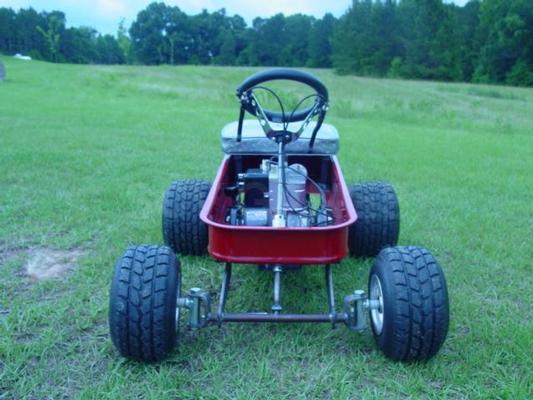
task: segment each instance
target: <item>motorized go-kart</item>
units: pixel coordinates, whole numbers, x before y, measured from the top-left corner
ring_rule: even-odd
[[[237,88],[237,95],[241,107],[238,121],[228,124],[220,134],[225,155],[213,183],[195,180],[175,181],[165,193],[162,214],[163,235],[166,246],[146,245],[129,247],[116,264],[111,288],[109,321],[112,341],[124,357],[148,362],[161,360],[173,350],[176,344],[181,310],[188,310],[188,328],[195,329],[232,322],[307,322],[341,324],[360,332],[370,326],[378,347],[391,359],[405,361],[427,360],[437,353],[447,334],[449,317],[448,298],[445,277],[435,258],[423,247],[397,246],[400,218],[398,201],[392,186],[380,182],[346,185],[336,155],[339,145],[338,132],[333,126],[323,123],[328,107],[328,91],[322,82],[309,73],[288,69],[272,69],[252,75]],[[324,265],[327,297],[327,311],[314,314],[283,313],[280,288],[283,272],[308,265]],[[273,303],[270,312],[227,312],[225,307],[230,285],[233,263],[255,265],[273,274]],[[212,306],[211,294],[196,287],[183,294],[181,287],[181,266],[176,254],[202,255],[207,251],[218,262],[225,263],[217,307]],[[363,257],[377,256],[369,273],[368,292],[357,290],[345,297],[340,311],[335,306],[332,267],[348,255]],[[278,95],[264,84],[278,80],[296,82],[310,87],[314,93],[303,99],[288,113]],[[276,98],[280,112],[265,109],[260,103],[259,91],[265,91]],[[244,120],[247,112],[257,119]],[[307,100],[310,106],[301,107]]]

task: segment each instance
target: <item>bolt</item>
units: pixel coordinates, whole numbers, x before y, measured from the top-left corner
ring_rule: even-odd
[[[187,298],[178,298],[177,300],[177,304],[176,304],[178,308],[190,308],[191,304],[191,300]]]
[[[198,295],[202,293],[204,291],[200,288],[194,287],[195,288],[191,288],[189,292],[191,296],[192,295]]]

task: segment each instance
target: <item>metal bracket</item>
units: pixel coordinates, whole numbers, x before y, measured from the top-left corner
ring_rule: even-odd
[[[318,115],[319,117],[316,126],[313,131],[310,142],[309,151],[312,151],[316,135],[321,126],[328,108],[328,103],[323,103],[321,99],[317,100],[309,113],[305,118],[298,130],[292,132],[285,128],[289,125],[284,125],[284,129],[280,130],[274,130],[270,124],[270,121],[267,116],[258,99],[253,92],[246,92],[241,95],[241,104],[251,104],[255,110],[256,116],[266,136],[278,143],[282,143],[286,144],[298,139],[308,126],[313,118]],[[242,131],[243,106],[241,106],[241,114],[239,120],[238,141],[241,141]]]
[[[251,92],[249,96],[246,97],[246,101],[249,101],[256,110],[256,116],[266,136],[270,138],[275,131],[270,125],[269,120],[255,95]]]
[[[326,286],[328,305],[328,310],[331,321],[332,329],[336,329],[337,315],[335,307],[334,290],[332,271],[331,265],[326,263],[325,270],[325,274]]]
[[[349,295],[344,298],[344,311],[347,317],[345,321],[346,326],[351,330],[358,331],[362,331],[368,328],[365,310],[369,307],[366,305],[367,301],[367,297],[366,293],[362,290],[356,290],[353,294]]]
[[[217,320],[219,328],[222,327],[222,323],[226,301],[228,293],[230,287],[230,283],[232,270],[232,263],[226,263],[225,266],[221,289],[220,294],[219,303],[217,311]]]
[[[188,319],[188,327],[191,329],[198,329],[207,326],[208,322],[208,318],[211,308],[211,298],[207,292],[199,288],[191,288],[187,297],[179,298],[177,300],[177,308],[185,308],[189,310]]]
[[[271,308],[273,313],[276,315],[280,313],[282,310],[281,302],[280,298],[281,294],[281,274],[283,270],[281,265],[275,265],[273,269],[274,276],[273,297],[273,304]]]

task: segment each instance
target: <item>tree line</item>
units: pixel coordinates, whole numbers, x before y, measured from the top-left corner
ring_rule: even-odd
[[[462,7],[436,0],[353,0],[352,5],[339,19],[328,13],[321,18],[299,14],[288,16],[278,14],[268,18],[255,18],[249,27],[240,15],[228,16],[224,10],[188,15],[176,7],[156,1],[140,11],[128,30],[121,22],[116,35],[102,35],[90,27],[66,27],[66,15],[60,11],[38,12],[31,8],[16,10],[0,7],[0,52],[8,54],[23,53],[39,59],[55,62],[115,64],[200,64],[334,68],[340,73],[384,77],[494,83],[533,86],[533,0],[472,0]]]
[[[76,63],[122,64],[127,61],[125,49],[120,46],[120,39],[112,35],[100,35],[95,29],[88,27],[66,27],[66,18],[64,12],[56,11],[39,13],[32,8],[22,9],[16,12],[10,8],[0,8],[0,52],[11,55],[18,53],[29,55],[33,58],[43,60],[55,62]],[[125,33],[124,27],[121,33]]]
[[[493,83],[504,83],[516,85],[533,86],[533,0],[472,0],[462,7],[451,4],[444,4],[441,0],[363,1],[354,0],[352,6],[338,22],[332,38],[333,48],[332,58],[333,64],[340,72],[370,75],[442,80]]]

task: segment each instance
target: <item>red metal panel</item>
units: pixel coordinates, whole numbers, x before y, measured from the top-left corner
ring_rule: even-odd
[[[331,189],[327,194],[327,203],[334,211],[335,224],[322,227],[292,227],[282,228],[229,225],[225,221],[225,215],[231,204],[231,199],[224,195],[223,188],[234,180],[230,156],[226,156],[223,160],[207,199],[199,217],[209,226],[209,252],[216,260],[228,262],[258,264],[322,264],[338,262],[347,255],[348,226],[355,222],[357,217],[337,160],[335,156],[330,157],[330,171]],[[320,159],[315,156],[299,156],[298,162],[303,163],[309,170],[317,170],[315,163]],[[250,162],[255,162],[256,156],[250,156]]]

